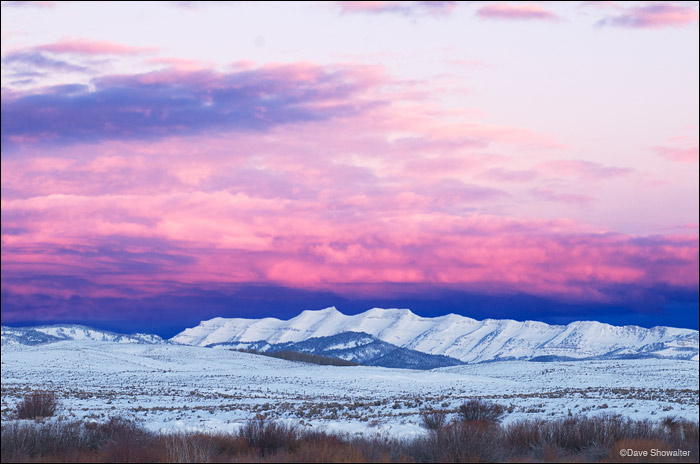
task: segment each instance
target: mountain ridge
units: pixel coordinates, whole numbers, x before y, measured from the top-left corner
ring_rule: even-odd
[[[33,345],[68,340],[88,340],[124,343],[145,343],[149,344],[172,343],[203,346],[260,342],[271,345],[303,347],[300,343],[310,339],[319,339],[318,344],[326,343],[325,338],[348,332],[366,335],[384,343],[406,350],[406,365],[421,357],[417,353],[450,358],[468,363],[508,360],[550,360],[621,359],[647,357],[698,360],[698,330],[658,326],[647,329],[635,325],[615,326],[595,321],[577,321],[564,325],[551,325],[537,321],[517,321],[510,319],[490,319],[478,320],[454,314],[432,317],[421,317],[406,309],[389,309],[373,308],[360,314],[350,315],[341,314],[334,306],[320,310],[305,310],[295,317],[285,320],[269,317],[258,319],[228,318],[218,317],[203,321],[195,327],[188,328],[168,340],[149,334],[122,334],[75,324],[63,324],[28,327],[16,327],[2,326],[2,345]],[[426,358],[425,366],[438,362],[439,358]],[[317,354],[323,354],[321,348],[315,348]],[[382,350],[387,353],[391,351],[386,345]]]
[[[334,306],[317,311],[307,310],[288,320],[267,317],[262,319],[215,318],[201,322],[198,326],[186,329],[170,339],[176,343],[203,346],[216,343],[265,341],[272,343],[300,342],[309,338],[330,336],[343,332],[363,332],[393,345],[425,353],[452,357],[464,362],[478,362],[509,359],[523,360],[541,357],[584,359],[607,357],[664,357],[682,359],[697,359],[698,347],[698,330],[658,326],[648,329],[633,325],[615,326],[595,321],[577,321],[564,325],[551,325],[537,321],[517,321],[510,319],[486,319],[482,321],[454,314],[428,318],[419,316],[407,309],[389,309],[373,308],[357,315],[343,315]]]
[[[144,333],[125,334],[109,331],[78,324],[55,324],[26,327],[15,327],[2,325],[0,329],[2,336],[2,346],[17,345],[34,345],[69,340],[81,340],[104,341],[120,343],[144,343],[149,344],[170,343],[157,335]]]

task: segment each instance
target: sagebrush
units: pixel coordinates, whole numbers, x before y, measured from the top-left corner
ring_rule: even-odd
[[[55,393],[51,391],[45,391],[41,390],[31,392],[25,395],[23,399],[18,404],[16,408],[16,415],[18,419],[32,419],[48,417],[52,417],[56,412],[58,405],[58,400]]]
[[[347,462],[586,462],[620,461],[619,450],[628,449],[687,450],[688,457],[676,458],[673,462],[698,462],[698,423],[674,418],[656,422],[626,419],[619,416],[575,417],[548,421],[522,420],[504,426],[494,421],[452,421],[429,431],[423,436],[408,440],[401,440],[379,435],[372,437],[340,435],[268,420],[261,416],[244,424],[236,434],[208,432],[161,434],[148,431],[134,420],[115,417],[103,423],[53,420],[41,422],[2,421],[2,462]]]

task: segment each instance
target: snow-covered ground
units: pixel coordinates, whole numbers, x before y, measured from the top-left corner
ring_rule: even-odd
[[[505,419],[562,417],[570,414],[617,413],[640,419],[656,419],[675,414],[696,421],[698,417],[699,363],[695,361],[642,359],[638,360],[547,362],[503,361],[421,371],[358,366],[351,367],[319,366],[220,349],[162,344],[130,344],[90,341],[63,341],[42,346],[2,346],[2,418],[9,418],[16,403],[28,389],[48,389],[57,391],[61,400],[60,414],[70,418],[105,419],[112,415],[136,416],[150,428],[168,431],[202,429],[235,430],[246,420],[260,414],[298,424],[323,427],[335,431],[382,433],[403,436],[423,433],[417,411],[428,406],[454,411],[466,398],[478,396],[503,404],[510,410]]]

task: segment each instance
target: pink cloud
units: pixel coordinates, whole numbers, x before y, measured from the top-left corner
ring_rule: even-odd
[[[492,19],[521,20],[535,20],[558,21],[559,17],[554,13],[535,4],[528,4],[516,2],[507,3],[489,4],[478,9],[476,14],[483,18]]]
[[[699,151],[698,144],[694,146],[657,146],[653,148],[657,155],[669,160],[685,163],[698,163],[699,159]]]
[[[155,49],[151,48],[129,46],[103,41],[79,40],[63,40],[56,42],[32,47],[33,50],[62,54],[66,53],[70,54],[87,55],[129,55],[155,52]]]
[[[417,210],[410,214],[377,211],[386,221],[375,220],[373,212],[339,222],[333,221],[332,201],[294,204],[220,193],[150,197],[114,196],[100,199],[60,196],[3,203],[3,210],[10,216],[19,212],[34,218],[31,232],[3,236],[3,276],[27,272],[78,277],[149,293],[147,282],[169,280],[184,283],[211,282],[268,282],[282,285],[338,289],[349,283],[416,283],[467,284],[483,290],[487,288],[599,300],[606,298],[596,291],[600,286],[624,284],[642,285],[697,285],[697,236],[638,237],[580,232],[577,225],[542,221],[511,220],[492,216],[459,217]],[[138,226],[125,218],[124,204],[132,215],[150,215],[157,223]],[[140,241],[150,240],[150,246],[130,246],[127,237]],[[90,227],[90,238],[80,232]],[[51,234],[41,231],[51,226]]]
[[[608,298],[598,290],[609,285],[697,285],[697,232],[682,236],[643,237],[602,233],[571,221],[512,219],[477,212],[503,195],[484,186],[446,181],[441,176],[457,168],[469,173],[469,165],[445,165],[433,175],[403,177],[401,170],[387,171],[379,164],[362,166],[362,159],[351,164],[353,152],[374,153],[373,161],[395,163],[400,152],[383,151],[392,144],[374,145],[384,127],[372,118],[361,117],[335,121],[319,121],[308,126],[280,127],[262,137],[258,134],[213,137],[171,138],[147,143],[118,141],[62,148],[41,161],[20,157],[2,162],[3,188],[23,194],[3,197],[3,277],[29,274],[56,275],[96,282],[110,294],[126,287],[140,295],[163,291],[155,282],[200,283],[260,282],[299,287],[342,289],[345,284],[429,283],[597,300]],[[541,188],[532,195],[549,201],[585,204],[589,199]],[[36,284],[25,282],[23,292],[39,291]],[[56,295],[71,295],[71,291],[58,285]],[[15,281],[6,281],[5,288],[12,289]]]
[[[663,3],[644,3],[640,5],[626,8],[620,6],[618,14],[608,16],[597,23],[598,26],[610,26],[628,28],[652,28],[675,27],[684,27],[698,23],[698,12],[697,8],[693,6],[669,2]]]
[[[132,137],[139,121],[127,125],[124,137],[106,137],[88,121],[81,127],[83,113],[60,112],[62,121],[79,130],[75,139],[43,151],[28,140],[17,140],[16,151],[2,157],[2,238],[3,288],[29,293],[48,292],[65,297],[89,292],[85,282],[101,287],[100,295],[151,295],[171,286],[257,282],[299,287],[343,289],[345,285],[411,283],[467,286],[471,288],[601,300],[607,298],[601,288],[617,285],[697,285],[697,234],[655,237],[611,234],[572,221],[506,217],[527,203],[544,204],[550,202],[583,205],[594,200],[581,194],[598,179],[620,179],[630,170],[581,160],[553,160],[528,167],[531,159],[517,154],[536,152],[540,161],[562,146],[549,135],[522,128],[488,125],[437,107],[421,99],[387,99],[384,86],[391,81],[380,68],[347,65],[331,68],[304,63],[291,65],[242,66],[234,73],[172,69],[147,74],[112,76],[97,81],[99,86],[138,96],[152,106],[138,107],[99,102],[97,116],[141,117],[140,111],[167,109],[170,117],[151,121],[147,137]],[[180,107],[167,107],[170,89],[187,97],[196,122],[220,116],[206,111],[215,96],[241,113],[277,99],[297,111],[308,106],[315,112],[252,130],[165,131]],[[568,177],[572,183],[564,192],[539,184],[543,176]],[[27,276],[55,276],[55,288]],[[75,90],[61,88],[56,91],[67,100]],[[40,94],[46,109],[56,96]],[[359,111],[333,111],[359,103]],[[78,138],[94,129],[100,136]]]
[[[451,14],[458,3],[454,1],[340,1],[335,2],[340,8],[342,13],[397,13],[411,15],[425,14],[433,16],[442,16]]]
[[[3,1],[2,4],[3,7],[7,6],[10,7],[25,7],[48,8],[54,8],[59,5],[68,2],[62,1]]]

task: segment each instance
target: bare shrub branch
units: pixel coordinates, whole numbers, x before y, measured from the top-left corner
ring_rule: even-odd
[[[473,398],[459,406],[458,413],[459,417],[462,422],[476,421],[493,422],[499,422],[505,412],[505,408],[501,405],[480,399]]]
[[[18,419],[33,419],[53,416],[58,406],[58,401],[54,392],[48,391],[34,391],[24,396],[25,397],[18,403],[16,410],[16,415]]]
[[[426,409],[426,410],[421,411],[421,422],[422,426],[428,430],[437,430],[445,426],[447,419],[447,412],[443,410]]]

